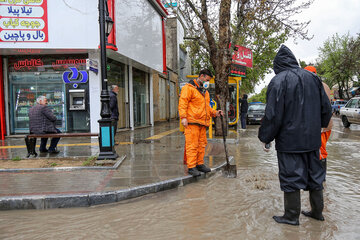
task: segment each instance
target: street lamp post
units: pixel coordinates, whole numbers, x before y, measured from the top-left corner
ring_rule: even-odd
[[[107,5],[107,0],[99,0],[99,19],[100,33],[101,73],[102,89],[100,97],[101,99],[101,113],[100,111],[101,119],[97,121],[99,122],[99,143],[100,151],[99,155],[97,159],[100,160],[110,159],[111,160],[115,160],[118,156],[114,148],[115,142],[114,137],[116,129],[114,129],[114,120],[110,119],[111,114],[110,107],[110,99],[107,82],[107,67],[106,44],[106,38],[110,33],[112,28],[113,22],[109,15]]]

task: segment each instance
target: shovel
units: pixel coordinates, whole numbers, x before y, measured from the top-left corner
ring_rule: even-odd
[[[229,160],[228,153],[226,145],[225,129],[224,128],[223,116],[221,114],[221,120],[222,130],[224,146],[226,157],[227,164],[224,166],[223,171],[223,176],[225,177],[232,178],[236,178],[237,176],[237,166],[235,165],[230,165]]]

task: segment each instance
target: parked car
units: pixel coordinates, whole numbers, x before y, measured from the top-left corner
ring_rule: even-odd
[[[340,117],[343,123],[343,126],[347,128],[350,127],[351,124],[360,124],[360,97],[358,96],[350,99],[344,107],[340,108]]]
[[[256,123],[260,124],[262,119],[263,118],[265,114],[265,110],[266,104],[259,102],[255,102],[257,103],[249,103],[248,111],[247,116],[247,124],[251,124]]]
[[[347,101],[345,100],[336,100],[331,103],[332,107],[332,112],[336,114],[337,115],[341,114],[340,113],[340,109],[344,106],[346,105]]]

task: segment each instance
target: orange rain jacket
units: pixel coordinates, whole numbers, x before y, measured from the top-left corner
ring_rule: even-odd
[[[325,159],[326,159],[328,154],[326,148],[327,141],[329,140],[331,134],[331,130],[333,126],[333,122],[331,118],[330,121],[327,127],[328,128],[323,128],[321,134],[321,139],[320,156],[320,160]],[[330,95],[331,90],[327,84],[323,82],[323,86],[326,93],[330,101],[331,98]],[[315,73],[316,73],[316,69],[313,67],[315,69]]]
[[[321,142],[322,144],[320,148],[320,160],[325,159],[326,159],[328,154],[326,149],[326,145],[329,138],[330,138],[331,130],[324,132],[321,133]]]
[[[202,91],[194,80],[192,80],[182,88],[180,97],[179,102],[179,114],[181,119],[187,118],[189,124],[196,123],[205,126],[209,126],[211,117],[215,117],[217,110],[210,108],[210,96],[208,91]]]

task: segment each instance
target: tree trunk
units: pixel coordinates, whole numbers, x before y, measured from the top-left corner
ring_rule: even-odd
[[[227,98],[227,94],[217,94],[217,98],[216,99],[218,106],[218,110],[222,110],[224,113],[223,121],[224,123],[225,136],[227,136],[228,128],[228,116],[226,106]],[[215,136],[223,136],[222,129],[221,123],[222,125],[221,119],[219,116],[215,121]],[[227,80],[226,83],[227,85]]]
[[[231,56],[229,46],[231,37],[230,24],[230,16],[231,0],[222,0],[220,4],[219,21],[219,35],[218,52],[217,56],[211,56],[211,58],[216,58],[217,63],[215,69],[216,73],[215,80],[215,92],[217,96],[217,100],[220,108],[224,113],[224,127],[225,133],[227,136],[228,122],[228,116],[226,106],[229,98],[228,85],[228,77],[230,72],[231,60]],[[217,120],[216,119],[215,136],[221,136],[222,132],[221,119]]]
[[[228,76],[230,71],[231,61],[231,56],[229,47],[231,36],[230,22],[231,8],[231,0],[221,0],[219,12],[219,39],[216,41],[210,27],[208,16],[207,4],[207,0],[201,0],[201,12],[199,12],[190,0],[186,0],[190,7],[201,20],[209,47],[210,61],[215,71],[215,86],[216,100],[220,109],[224,111],[224,120],[226,128],[226,134],[227,132],[228,124],[226,106],[228,99]],[[215,131],[216,136],[222,135],[222,128],[220,123],[221,121],[219,117],[215,121],[216,126]]]

